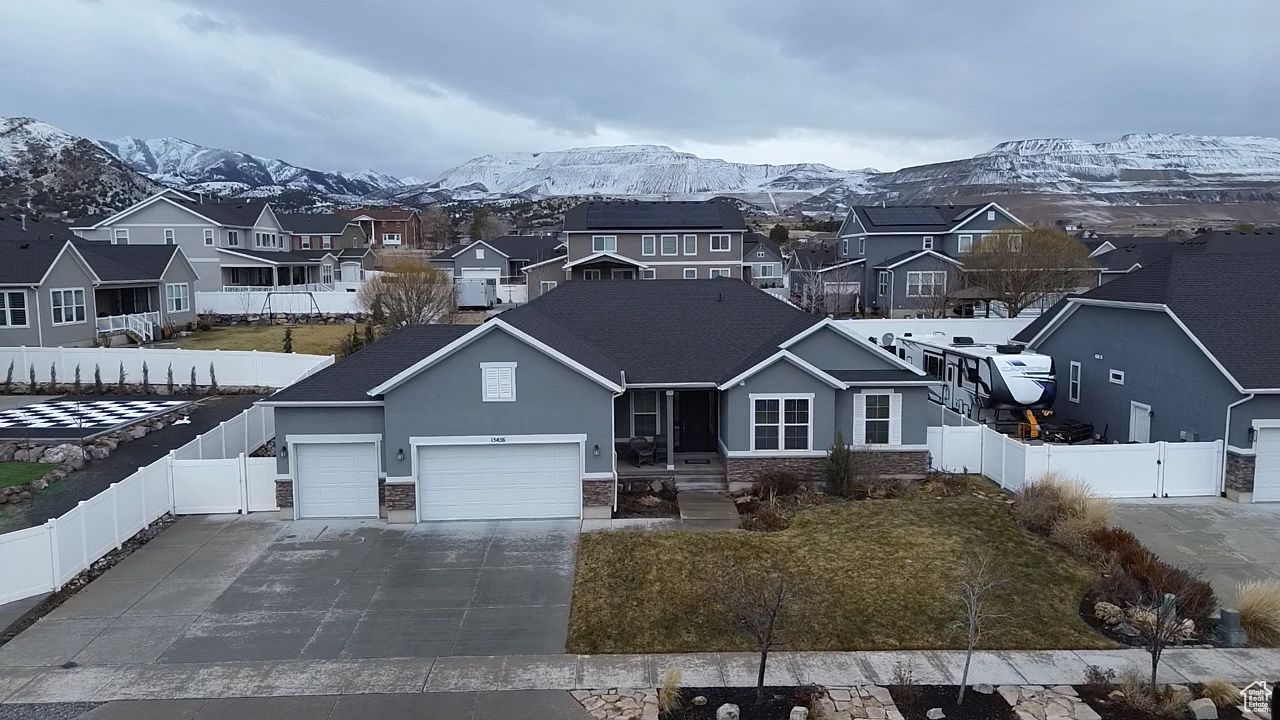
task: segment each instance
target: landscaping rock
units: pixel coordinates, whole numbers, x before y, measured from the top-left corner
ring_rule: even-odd
[[[833,688],[828,690],[828,697],[832,700],[838,702],[849,702],[852,696],[849,690],[840,688]]]
[[[928,710],[925,717],[929,720],[941,720],[946,717],[941,708],[933,708]]]
[[[144,437],[148,434],[148,430],[145,424],[138,424],[126,430],[131,439],[140,439]]]
[[[25,501],[32,499],[32,493],[23,489],[17,496],[10,496],[13,497],[18,497],[20,500]]]
[[[1106,602],[1097,602],[1094,607],[1094,614],[1097,619],[1109,625],[1115,625],[1125,621],[1125,613],[1119,606]]]
[[[105,460],[110,454],[110,449],[104,445],[97,445],[95,444],[86,449],[86,453],[91,460]]]
[[[31,488],[38,491],[46,488],[49,484],[47,480],[43,477],[33,480],[30,484]]]
[[[1113,628],[1116,633],[1126,637],[1137,637],[1139,633],[1138,629],[1133,625],[1127,622],[1121,622]]]
[[[1188,708],[1192,711],[1196,720],[1216,720],[1218,717],[1218,711],[1212,700],[1206,698],[1202,698],[1193,701],[1188,704]]]
[[[699,695],[691,699],[691,704],[695,706],[704,706],[707,702],[707,697]]]
[[[17,450],[17,445],[13,443],[6,443],[0,446],[0,462],[7,462],[12,461]]]
[[[716,720],[739,720],[740,716],[740,711],[738,705],[727,703],[719,707],[716,712]]]
[[[998,688],[998,692],[1009,706],[1013,707],[1017,705],[1020,694],[1020,688],[1016,686],[1005,685]]]
[[[654,480],[648,484],[650,489],[653,493],[659,493],[663,491],[663,483],[659,480]]]
[[[992,685],[983,683],[972,686],[973,691],[982,694],[989,695],[994,693],[994,689]]]
[[[789,715],[789,720],[807,720],[809,716],[809,710],[805,707],[797,706],[792,708]]]

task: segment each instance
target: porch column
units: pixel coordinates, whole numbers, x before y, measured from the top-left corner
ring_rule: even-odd
[[[674,394],[674,390],[667,390],[665,394],[666,404],[666,416],[665,420],[667,460],[666,470],[675,470],[674,455],[674,442],[673,435],[674,423],[673,418]]]

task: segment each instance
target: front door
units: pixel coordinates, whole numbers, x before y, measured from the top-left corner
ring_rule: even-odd
[[[1150,429],[1151,407],[1147,405],[1132,400],[1131,404],[1130,419],[1129,442],[1144,443],[1150,442]]]
[[[708,391],[677,391],[676,396],[676,452],[712,452],[716,450],[715,434],[712,422],[712,393]]]

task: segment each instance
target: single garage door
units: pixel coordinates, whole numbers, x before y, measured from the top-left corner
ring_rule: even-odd
[[[343,517],[379,517],[378,490],[379,464],[374,443],[295,444],[297,496],[295,500],[298,516],[304,518]]]
[[[580,445],[576,443],[524,444],[507,442],[502,444],[420,446],[418,450],[418,503],[420,519],[429,520],[575,518],[581,515]]]
[[[1280,502],[1280,428],[1258,428],[1255,444],[1254,502]]]

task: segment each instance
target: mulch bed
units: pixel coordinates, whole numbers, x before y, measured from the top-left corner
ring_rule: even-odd
[[[113,550],[97,561],[91,564],[89,568],[70,580],[57,592],[52,594],[19,618],[6,628],[0,629],[0,647],[11,640],[23,631],[54,610],[96,579],[179,520],[175,516],[166,514],[123,542],[120,549]]]
[[[816,688],[794,687],[764,687],[764,701],[763,705],[756,706],[756,688],[681,688],[681,708],[659,714],[660,720],[715,720],[717,709],[727,703],[739,706],[741,720],[788,720],[792,707],[807,706],[807,698],[814,695]],[[693,705],[693,698],[698,696],[706,698],[705,705]]]
[[[956,701],[959,685],[924,685],[920,686],[888,686],[898,709],[907,720],[926,720],[928,711],[939,707],[947,720],[1018,720],[1018,716],[998,693],[984,694],[976,692],[971,688],[966,692],[963,705],[956,707]]]
[[[1143,711],[1132,707],[1108,696],[1114,687],[1102,685],[1077,685],[1076,689],[1081,699],[1096,711],[1103,720],[1170,720],[1169,717]],[[1218,719],[1223,720],[1237,720],[1244,717],[1237,707],[1218,708]],[[1193,698],[1199,697],[1199,692],[1202,686],[1198,684],[1190,684],[1186,687],[1191,689]]]
[[[618,492],[618,507],[613,516],[615,518],[679,518],[679,506],[676,498],[677,492],[664,488],[661,492],[655,493],[651,491],[641,492]]]

